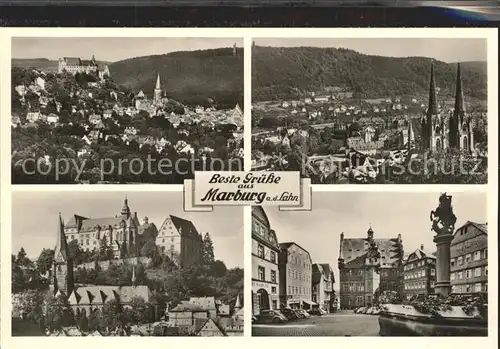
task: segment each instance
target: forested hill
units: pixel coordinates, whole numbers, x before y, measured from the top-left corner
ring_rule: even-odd
[[[132,58],[116,62],[110,65],[111,76],[116,83],[125,85],[131,88],[137,93],[142,89],[148,97],[152,98],[158,72],[160,74],[162,87],[168,97],[188,105],[193,105],[197,104],[207,106],[209,99],[215,101],[219,107],[233,108],[238,103],[243,106],[243,49],[239,48],[233,57],[233,48],[222,48],[220,49],[174,52],[164,55],[157,55]]]
[[[379,98],[406,95],[420,95],[428,93],[431,58],[417,57],[400,58],[366,55],[348,49],[304,47],[279,48],[257,46],[252,49],[252,97],[254,101],[292,98],[303,95],[306,91],[317,91],[325,87],[342,87],[354,92],[357,97],[370,98]],[[470,97],[485,99],[487,94],[487,75],[486,62],[466,62],[461,64],[462,70],[462,78],[465,94]],[[449,64],[434,60],[436,85],[441,89],[440,95],[453,94],[456,80],[456,64]]]
[[[57,71],[58,67],[58,60],[50,60],[46,58],[13,58],[11,62],[12,62],[12,67],[27,69],[31,68],[44,71]],[[103,66],[111,63],[104,61],[97,61],[98,66]]]

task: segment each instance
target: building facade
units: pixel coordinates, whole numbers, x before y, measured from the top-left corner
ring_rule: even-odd
[[[54,259],[50,274],[51,276],[49,287],[50,293],[55,296],[61,296],[65,297],[76,314],[83,314],[87,316],[94,312],[101,311],[103,306],[110,300],[117,300],[123,307],[128,307],[133,298],[137,297],[141,298],[146,302],[150,302],[152,297],[151,290],[145,285],[136,285],[135,274],[135,269],[132,274],[131,286],[95,285],[76,286],[74,282],[73,263],[68,247],[66,237],[64,233],[64,225],[59,215],[59,225],[57,233],[56,245],[54,251]]]
[[[279,243],[280,250],[278,259],[279,267],[279,287],[280,303],[282,307],[288,307],[294,309],[304,308],[307,309],[317,304],[312,302],[312,261],[309,252],[294,242]]]
[[[201,262],[201,254],[203,242],[203,238],[192,222],[172,215],[171,215],[165,219],[156,237],[156,244],[162,254],[166,255],[175,262],[184,266],[198,264]]]
[[[456,230],[450,248],[451,252],[450,267],[451,274],[450,279],[452,287],[452,293],[457,294],[488,293],[488,249],[487,224],[481,224],[473,222],[468,222]]]
[[[270,224],[264,209],[260,206],[253,206],[252,209],[252,310],[254,315],[259,314],[262,309],[278,309],[280,305],[279,302],[279,283],[280,277],[278,263],[278,257],[280,250],[275,231],[271,229]]]
[[[77,57],[63,57],[59,58],[58,63],[58,73],[67,72],[74,75],[78,73],[84,73],[98,76],[101,79],[111,76],[108,64],[100,68],[98,63],[93,54],[91,60],[83,60]]]
[[[68,222],[64,226],[64,233],[67,241],[76,240],[82,250],[94,251],[100,248],[101,244],[106,243],[113,251],[114,258],[123,258],[128,254],[132,253],[137,255],[142,245],[151,239],[154,241],[155,236],[151,236],[151,230],[147,229],[140,230],[145,235],[139,234],[139,228],[141,225],[137,216],[137,212],[132,213],[128,205],[128,200],[126,197],[121,212],[114,217],[98,218],[89,218],[74,214]]]
[[[402,295],[403,287],[402,277],[403,247],[400,233],[397,238],[389,239],[374,239],[374,232],[370,226],[366,238],[344,238],[344,233],[341,233],[340,240],[340,247],[338,264],[340,279],[340,296],[339,294],[340,306],[343,309],[350,309],[361,306],[370,306],[377,302],[377,295],[386,290],[390,290],[395,291]]]
[[[437,151],[450,148],[464,151],[469,153],[474,150],[473,123],[472,117],[466,113],[461,76],[460,64],[458,64],[457,71],[457,79],[455,91],[455,104],[453,110],[448,110],[444,107],[438,107],[436,85],[434,75],[434,66],[431,67],[428,108],[426,114],[421,121],[421,145],[423,150]]]
[[[433,294],[436,280],[436,257],[432,255],[432,253],[423,251],[425,246],[421,245],[420,248],[411,253],[405,261],[403,265],[404,283],[404,297],[408,299],[413,296]]]
[[[329,264],[312,264],[312,302],[317,304],[326,311],[330,312],[334,310],[336,298],[335,296],[334,287],[335,279],[333,271]]]

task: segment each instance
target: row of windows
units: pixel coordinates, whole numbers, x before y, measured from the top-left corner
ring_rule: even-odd
[[[308,295],[311,293],[311,289],[300,286],[288,286],[288,294],[291,295]]]
[[[404,268],[405,271],[411,270],[415,268],[422,267],[426,265],[426,262],[425,260],[421,260],[415,263],[411,263],[407,264]],[[427,262],[427,263],[431,265],[435,265],[435,261],[431,259],[430,258]]]
[[[302,281],[311,282],[311,275],[307,274],[303,274],[303,273],[294,269],[290,269],[289,267],[288,271],[288,275],[290,279],[297,279]]]
[[[425,277],[427,275],[426,270],[418,270],[420,271],[409,273],[404,275],[404,279],[407,280],[408,280]],[[433,268],[431,269],[430,270],[430,274],[431,276],[435,276],[435,269]]]
[[[452,293],[471,293],[484,292],[488,292],[488,284],[486,283],[474,283],[476,284],[458,285],[452,285]]]
[[[427,283],[425,282],[413,282],[411,283],[405,283],[404,285],[404,289],[407,290],[425,290],[427,287]],[[430,284],[430,288],[434,288],[435,286],[435,285],[434,281],[431,281]]]
[[[257,253],[260,258],[265,259],[265,250],[264,246],[259,244],[257,249]],[[269,261],[274,262],[272,263],[277,263],[277,257],[276,252],[271,250],[269,256]]]
[[[465,256],[459,256],[450,260],[450,263],[451,267],[463,265],[465,263],[469,263],[473,261],[478,261],[482,259],[487,259],[488,255],[487,248],[485,249],[476,251],[473,253],[466,254]]]
[[[359,296],[355,297],[347,297],[347,304],[351,306],[358,305],[356,306],[363,305],[364,305],[364,297],[362,296]],[[367,304],[369,304],[372,302],[372,298],[371,296],[367,296]]]
[[[346,292],[364,292],[364,283],[360,282],[359,283],[355,282],[351,282],[347,283],[342,283],[341,286],[341,291]]]
[[[261,266],[258,266],[258,279],[261,281],[266,281],[265,272],[265,268]],[[276,271],[271,269],[270,280],[272,283],[276,283],[277,282]]]
[[[255,233],[263,237],[267,236],[266,235],[267,228],[258,221],[255,219],[253,219],[252,222],[252,233]]]
[[[475,277],[488,276],[488,267],[486,266],[482,268],[480,267],[469,269],[457,272],[451,273],[450,278],[451,281],[458,280],[467,279]]]
[[[312,265],[309,263],[305,261],[303,261],[299,258],[295,256],[294,255],[291,259],[290,257],[290,263],[297,265],[299,265],[305,269],[310,270],[312,269]]]

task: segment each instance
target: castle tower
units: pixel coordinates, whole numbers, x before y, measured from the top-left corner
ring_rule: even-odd
[[[157,79],[154,91],[154,101],[153,101],[155,105],[160,105],[162,101],[162,92],[160,79],[160,75],[158,72]]]
[[[59,292],[66,296],[70,295],[74,288],[73,271],[73,266],[71,256],[70,256],[64,231],[64,225],[62,221],[61,215],[59,215],[59,221],[56,244],[54,252],[54,259],[52,271],[53,279],[53,294],[55,295]]]
[[[92,64],[96,65],[96,60],[94,55],[93,54],[91,60]]]
[[[127,219],[129,218],[131,213],[128,204],[128,199],[126,195],[125,197],[124,204],[121,211],[121,215],[123,219]]]

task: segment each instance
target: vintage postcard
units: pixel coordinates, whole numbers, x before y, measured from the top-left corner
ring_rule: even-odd
[[[182,184],[184,179],[192,177],[195,170],[243,170],[243,40],[230,38],[132,38],[17,37],[12,39],[11,75],[12,159],[12,184],[110,184],[123,183]]]
[[[239,207],[216,208],[212,213],[183,212],[181,192],[52,192],[27,191],[12,194],[12,336],[242,336],[244,316],[243,265],[243,210]]]
[[[297,171],[317,184],[377,183],[382,184],[479,184],[487,182],[488,137],[487,72],[487,39],[431,38],[254,38],[252,49],[252,167],[256,170],[276,170]]]
[[[252,212],[252,336],[488,336],[488,239],[487,196],[485,192],[456,193],[340,192],[313,192],[313,210],[300,212],[285,212],[273,207],[253,206]]]

